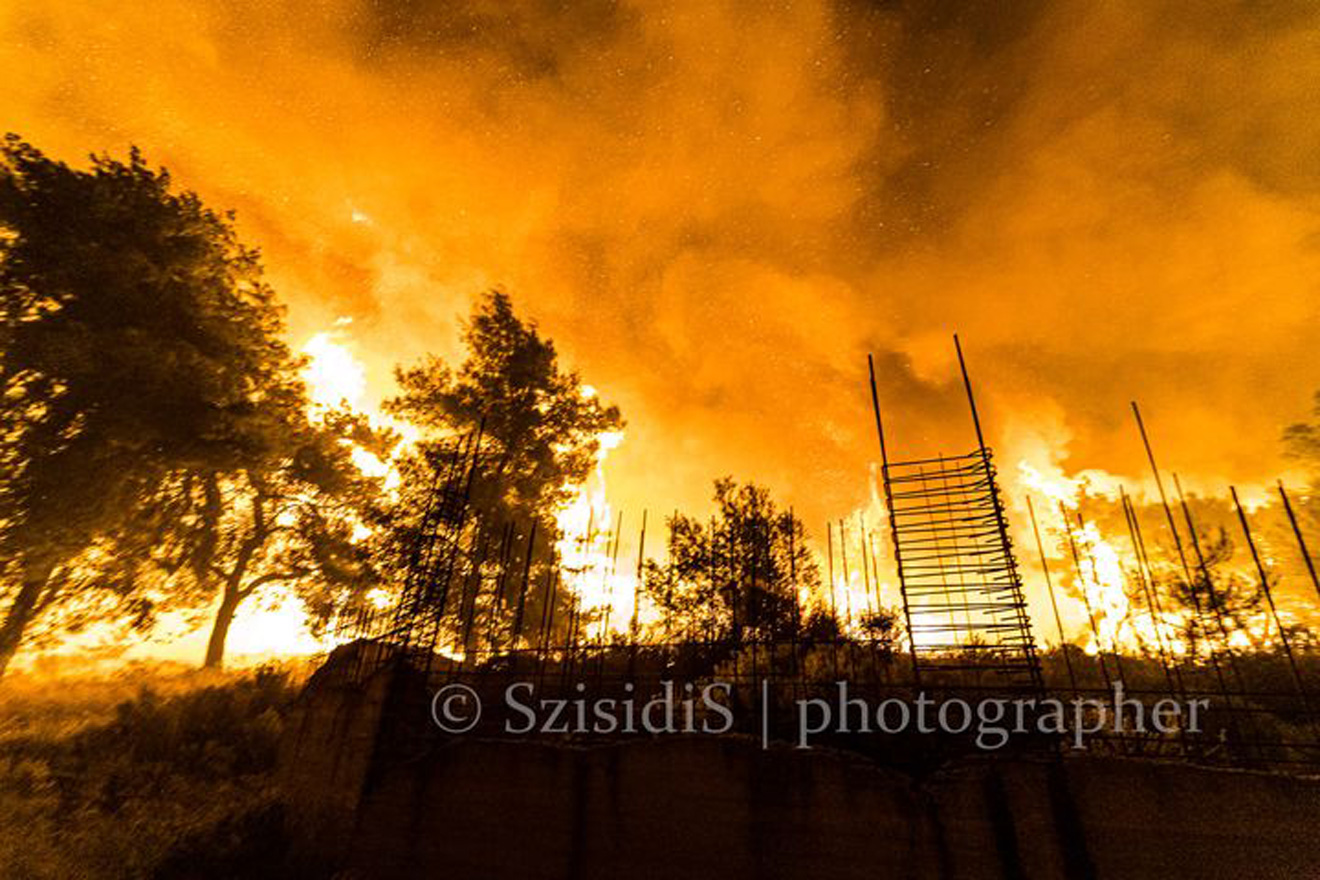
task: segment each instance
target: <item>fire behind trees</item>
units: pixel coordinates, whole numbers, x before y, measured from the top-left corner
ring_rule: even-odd
[[[556,512],[594,465],[601,436],[622,428],[620,413],[587,392],[576,374],[560,366],[554,345],[497,290],[481,299],[464,327],[465,360],[456,367],[431,356],[397,371],[399,391],[385,409],[422,429],[421,440],[399,453],[399,437],[347,409],[310,411],[300,360],[285,344],[283,310],[263,276],[259,253],[237,240],[232,216],[213,211],[133,150],[126,161],[96,156],[87,170],[74,169],[10,135],[0,152],[0,587],[0,674],[21,646],[105,620],[147,631],[164,609],[215,607],[206,664],[219,665],[236,610],[264,590],[279,588],[298,596],[322,626],[378,588],[399,582],[427,491],[448,451],[465,434],[483,437],[470,499],[476,525],[493,545],[505,541],[515,571],[527,552],[537,579],[558,567]],[[645,564],[639,588],[679,634],[733,641],[840,630],[801,524],[758,487],[718,481],[713,519],[677,514],[667,522],[667,560]],[[1229,568],[1229,542],[1205,536],[1205,565],[1168,575],[1161,591],[1182,611],[1202,594],[1225,607],[1227,628],[1252,636],[1247,619],[1261,617],[1260,591]],[[402,478],[393,491],[352,463],[355,449],[392,461]],[[1315,428],[1303,424],[1288,431],[1289,448],[1303,461],[1315,461]],[[1184,612],[1187,644],[1227,637]],[[860,626],[894,639],[895,619],[886,612]],[[570,597],[559,589],[544,595],[562,607]],[[514,604],[505,595],[495,602],[507,614]],[[812,601],[795,603],[797,587]]]
[[[811,614],[804,614],[797,593],[801,589],[816,595],[821,585],[819,566],[809,549],[804,525],[792,512],[778,508],[765,488],[750,484],[740,486],[727,476],[714,482],[715,514],[707,521],[677,512],[667,521],[668,557],[665,563],[649,562],[645,572],[645,587],[672,626],[674,638],[740,641],[744,636],[768,640],[791,637]]]
[[[510,571],[525,571],[538,584],[558,563],[556,513],[591,474],[603,435],[623,429],[620,411],[586,391],[577,373],[561,368],[553,342],[541,335],[535,323],[520,319],[507,293],[495,289],[481,298],[462,329],[466,358],[456,369],[434,356],[395,371],[400,393],[385,403],[386,411],[417,426],[423,433],[418,443],[398,462],[403,477],[397,496],[374,522],[385,583],[397,586],[407,575],[412,553],[426,527],[426,511],[433,491],[457,448],[471,442],[473,450],[463,482],[472,543],[490,556],[500,553],[500,566]],[[478,612],[478,601],[493,605],[481,612],[513,616],[517,578],[500,581],[501,594],[481,596],[467,584],[443,610],[448,626],[458,629]],[[541,592],[536,592],[523,613],[540,615]],[[561,605],[568,600],[563,589],[550,592],[548,601]]]
[[[240,604],[263,589],[280,585],[296,593],[323,624],[348,600],[397,574],[391,549],[415,499],[413,480],[426,484],[428,467],[446,439],[480,424],[492,459],[474,491],[482,520],[551,526],[550,513],[593,463],[598,434],[621,426],[618,411],[584,395],[577,376],[559,369],[553,345],[515,315],[508,296],[496,291],[480,303],[467,327],[468,359],[455,371],[433,357],[397,374],[402,391],[388,407],[429,432],[402,464],[406,485],[394,498],[352,463],[354,448],[388,459],[399,438],[347,409],[310,415],[301,366],[284,341],[283,308],[264,280],[258,252],[238,242],[231,215],[217,214],[133,150],[127,162],[95,156],[89,170],[74,169],[10,135],[0,156],[0,383],[0,544],[4,549],[0,673],[23,643],[46,629],[71,630],[109,619],[146,631],[163,608],[217,606],[205,665],[221,665],[227,633]]]
[[[188,577],[207,589],[218,589],[226,539],[219,516],[243,494],[258,496],[312,439],[304,427],[305,394],[297,375],[298,361],[283,342],[282,312],[262,277],[258,254],[238,241],[230,217],[214,213],[191,192],[176,192],[168,172],[152,169],[135,149],[126,162],[96,156],[89,171],[74,170],[10,135],[0,154],[0,355],[0,537],[8,602],[0,631],[0,672],[8,664],[36,620],[62,606],[76,626],[89,614],[108,612],[90,601],[110,596],[114,612],[139,628],[151,625],[160,597],[149,589],[156,575]],[[238,548],[225,582],[257,551],[249,540]]]
[[[396,372],[400,393],[384,405],[389,414],[419,426],[422,439],[402,453],[399,436],[349,409],[311,410],[301,372],[304,363],[285,344],[283,308],[263,276],[259,253],[238,240],[231,215],[214,212],[133,149],[126,162],[100,155],[86,171],[70,167],[11,135],[0,152],[0,465],[0,597],[0,675],[20,647],[108,621],[146,632],[163,610],[215,608],[205,665],[221,666],[227,636],[240,604],[277,586],[299,597],[320,626],[402,578],[427,489],[456,438],[477,433],[483,440],[469,495],[476,528],[489,537],[506,531],[514,568],[525,562],[539,574],[557,566],[555,513],[592,471],[602,435],[622,429],[621,414],[586,390],[576,374],[560,367],[554,344],[516,314],[508,294],[495,290],[481,299],[463,329],[467,358],[455,368],[432,356]],[[678,516],[670,523],[672,562],[650,568],[676,587],[664,596],[690,625],[780,635],[799,623],[786,590],[791,577],[809,586],[820,582],[799,521],[775,509],[764,489],[717,484],[718,529],[703,540],[694,519]],[[355,449],[392,461],[401,478],[391,491],[352,462]]]

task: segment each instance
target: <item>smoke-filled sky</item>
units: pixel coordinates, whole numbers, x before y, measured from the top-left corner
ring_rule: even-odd
[[[215,207],[233,208],[286,302],[295,345],[344,316],[376,397],[390,392],[390,367],[426,352],[455,353],[456,319],[483,288],[501,284],[629,421],[627,440],[609,459],[610,499],[627,510],[701,506],[718,474],[761,480],[816,525],[863,505],[876,448],[865,381],[865,353],[875,352],[893,443],[900,454],[963,450],[972,443],[949,336],[962,334],[990,434],[1008,471],[1021,456],[1139,478],[1143,461],[1126,402],[1142,400],[1163,460],[1200,486],[1263,481],[1283,470],[1280,428],[1307,415],[1320,378],[1316,288],[1320,264],[1320,7],[1306,3],[715,3],[285,2],[2,2],[0,124],[67,160],[137,144]]]

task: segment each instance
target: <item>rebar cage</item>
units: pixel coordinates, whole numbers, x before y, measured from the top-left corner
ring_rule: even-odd
[[[894,554],[907,623],[914,678],[919,683],[935,685],[948,682],[950,672],[958,682],[985,676],[990,684],[1042,692],[1043,681],[1020,576],[1013,550],[990,448],[986,446],[972,388],[957,335],[953,338],[977,442],[975,451],[960,455],[891,462],[881,413],[873,358],[868,357],[871,395],[882,460],[882,475]]]
[[[944,672],[980,672],[1002,684],[1040,690],[1041,676],[1021,581],[1007,531],[990,451],[985,447],[964,455],[885,463],[883,473],[894,551],[905,609],[915,675],[922,683],[939,684]]]

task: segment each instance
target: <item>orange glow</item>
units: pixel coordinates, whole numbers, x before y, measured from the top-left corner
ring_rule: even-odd
[[[1320,8],[1263,16],[1233,3],[1181,17],[1147,4],[970,6],[957,15],[927,15],[926,4],[514,3],[496,28],[486,4],[162,0],[156,3],[0,3],[0,116],[23,137],[66,161],[135,144],[216,209],[235,209],[240,237],[260,249],[272,285],[288,306],[289,342],[310,359],[305,374],[314,408],[346,403],[414,440],[415,431],[380,414],[393,367],[430,353],[458,361],[457,321],[483,289],[501,284],[587,381],[595,382],[628,420],[628,443],[611,447],[590,481],[557,516],[570,585],[590,610],[613,604],[606,630],[627,626],[635,589],[634,558],[610,549],[619,510],[631,535],[642,511],[702,511],[714,476],[758,481],[807,523],[822,559],[824,523],[847,521],[848,574],[836,560],[833,585],[839,607],[866,607],[860,511],[880,557],[868,592],[898,603],[884,520],[867,477],[878,456],[864,388],[866,352],[876,353],[880,387],[900,448],[966,449],[969,434],[948,336],[962,333],[1010,506],[1025,490],[1073,509],[1081,485],[1154,497],[1126,405],[1137,397],[1148,412],[1163,462],[1205,495],[1237,482],[1255,512],[1275,476],[1304,477],[1279,444],[1281,427],[1306,416],[1320,373],[1315,279],[1320,277],[1320,124],[1310,86],[1320,74]],[[1080,574],[1054,535],[1046,552],[1097,610],[1100,645],[1153,634],[1125,592],[1126,538],[1079,526]],[[1038,634],[1051,614],[1027,539],[1016,541]],[[1081,600],[1059,592],[1066,629],[1095,651]],[[301,646],[293,624],[264,623],[260,644]],[[393,465],[355,448],[357,466],[398,486]],[[1020,539],[1025,511],[1011,510]]]
[[[334,407],[342,403],[359,410],[363,405],[367,387],[366,369],[343,342],[336,340],[343,335],[341,331],[325,331],[313,335],[302,347],[302,351],[309,359],[303,373],[308,389],[313,406]],[[344,321],[345,326],[352,321]]]
[[[613,431],[600,434],[595,470],[585,485],[573,487],[572,497],[556,514],[556,523],[561,533],[555,547],[560,557],[562,582],[576,598],[588,620],[599,619],[589,629],[589,636],[598,637],[614,632],[628,632],[639,587],[635,567],[614,548],[617,541],[621,548],[623,536],[616,534],[618,519],[607,498],[604,462],[610,451],[620,446],[624,439],[624,431]],[[595,389],[588,386],[583,389],[584,396],[595,396]],[[639,609],[639,620],[646,620]]]
[[[1055,594],[1062,611],[1068,609],[1067,617],[1076,624],[1078,641],[1090,653],[1137,647],[1131,632],[1134,622],[1127,619],[1135,612],[1127,595],[1127,573],[1118,549],[1100,531],[1095,522],[1069,522],[1067,527],[1076,546],[1078,559],[1074,562],[1066,533],[1059,534],[1056,552],[1071,565],[1073,588],[1085,594],[1080,602],[1065,594]],[[1029,492],[1045,499],[1046,523],[1058,520],[1060,508],[1072,517],[1089,486],[1083,478],[1067,477],[1059,467],[1050,463],[1043,470],[1024,460],[1018,464],[1019,483]]]

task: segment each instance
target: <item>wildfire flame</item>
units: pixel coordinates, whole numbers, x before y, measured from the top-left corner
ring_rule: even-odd
[[[343,341],[345,334],[343,330],[335,329],[314,334],[302,347],[301,351],[308,359],[302,374],[314,407],[334,407],[344,401],[355,410],[362,410],[367,387],[366,368]],[[337,326],[347,326],[348,322],[341,319]]]
[[[354,411],[364,414],[374,426],[391,428],[401,439],[390,461],[383,460],[374,453],[355,445],[350,450],[353,463],[366,476],[384,478],[386,491],[395,491],[401,478],[394,461],[419,438],[419,433],[414,425],[391,418],[365,399],[368,385],[366,367],[352,350],[352,343],[345,329],[352,319],[340,318],[334,329],[316,333],[302,346],[301,351],[308,359],[302,375],[308,389],[311,408],[308,417],[314,421],[322,417],[327,409],[345,405]]]
[[[1074,599],[1070,619],[1080,618],[1079,636],[1084,649],[1089,653],[1122,649],[1124,638],[1133,636],[1132,627],[1145,623],[1153,637],[1151,621],[1134,621],[1126,588],[1127,577],[1119,550],[1101,532],[1094,521],[1063,521],[1057,531],[1057,544],[1054,555],[1070,560],[1073,574],[1072,583],[1081,596],[1080,602]],[[1023,459],[1017,467],[1021,486],[1049,500],[1051,509],[1059,511],[1060,518],[1067,520],[1079,509],[1081,500],[1088,492],[1089,484],[1084,476],[1069,477],[1053,462],[1042,469]],[[1062,614],[1071,597],[1056,596]],[[1073,546],[1077,556],[1073,560]]]
[[[1137,652],[1160,650],[1183,656],[1193,651],[1184,634],[1193,614],[1186,609],[1155,597],[1152,608],[1151,591],[1158,589],[1136,557],[1135,548],[1122,553],[1119,543],[1106,538],[1095,521],[1080,521],[1070,518],[1079,510],[1081,499],[1092,491],[1086,476],[1069,477],[1055,466],[1049,475],[1024,460],[1019,466],[1021,485],[1052,502],[1052,507],[1071,520],[1052,531],[1057,543],[1049,556],[1066,559],[1074,572],[1072,581],[1081,598],[1055,595],[1072,637],[1089,653],[1118,651]],[[1248,622],[1246,629],[1231,632],[1229,642],[1233,647],[1246,647],[1268,635],[1269,621],[1262,615],[1260,620]],[[1068,541],[1069,531],[1078,551],[1075,564]]]
[[[583,485],[570,487],[572,497],[556,512],[555,519],[560,535],[555,547],[559,555],[562,583],[576,597],[581,615],[593,625],[588,634],[603,637],[613,632],[626,632],[631,623],[638,592],[637,573],[619,562],[621,518],[616,516],[608,500],[604,464],[609,452],[619,446],[625,437],[623,431],[606,431],[597,436],[598,447],[593,473]],[[595,388],[584,386],[581,393],[588,397],[594,396]]]
[[[888,577],[889,568],[882,556],[882,528],[886,521],[878,497],[873,497],[871,504],[843,520],[828,526],[831,532],[824,549],[833,556],[826,563],[826,595],[815,598],[832,607],[842,630],[853,635],[864,635],[866,617],[894,604],[893,590]],[[880,573],[882,564],[886,566],[886,578],[882,579]]]
[[[1064,560],[1064,579],[1074,590],[1055,593],[1067,638],[1089,653],[1146,650],[1158,644],[1179,655],[1192,650],[1182,637],[1190,612],[1167,605],[1158,615],[1142,597],[1141,569],[1125,540],[1110,540],[1097,522],[1077,519],[1084,499],[1112,493],[1097,493],[1091,471],[1070,475],[1051,458],[1045,462],[1022,459],[1018,465],[1018,487],[1046,501],[1040,508],[1047,559]],[[631,554],[621,553],[620,519],[609,502],[604,462],[625,439],[622,430],[601,433],[592,473],[583,484],[569,487],[571,497],[555,514],[562,582],[575,598],[584,626],[578,637],[594,640],[629,631],[640,589]],[[891,561],[885,551],[886,515],[873,474],[870,503],[844,520],[830,524],[830,538],[817,548],[828,557],[823,595],[800,597],[835,609],[844,631],[863,636],[862,620],[868,612],[899,604]],[[369,399],[368,371],[355,351],[345,318],[332,328],[313,334],[299,349],[307,359],[302,371],[310,402],[308,418],[316,422],[329,409],[345,405],[365,415],[374,425],[392,427],[402,438],[395,457],[420,435],[414,426],[391,419]],[[290,590],[274,590],[257,602],[239,609],[229,641],[229,655],[239,664],[276,655],[308,655],[334,648],[334,636],[313,637],[303,605]],[[166,615],[146,647],[135,648],[130,654],[189,659],[200,654],[207,635],[183,615]],[[400,479],[396,463],[354,446],[351,451],[354,464],[365,474],[384,478],[387,491],[397,488]],[[1247,647],[1253,638],[1264,637],[1271,624],[1263,620],[1231,635],[1233,645]],[[391,601],[389,590],[377,589],[367,597],[381,608]],[[637,612],[638,621],[649,622],[657,615],[644,605]],[[74,638],[59,650],[76,650],[88,640]],[[593,398],[597,390],[583,385],[582,395]],[[1078,553],[1074,564],[1069,535]],[[369,534],[363,526],[358,539]]]
[[[275,588],[239,608],[227,640],[229,663],[236,665],[262,661],[273,656],[301,656],[325,652],[337,646],[336,636],[328,633],[318,638],[311,633],[308,615],[301,601],[288,589]],[[300,349],[308,360],[301,374],[307,386],[310,405],[308,418],[316,422],[326,409],[346,405],[379,423],[384,417],[370,407],[366,399],[368,386],[366,367],[354,353],[346,328],[350,321],[342,318],[333,329],[313,334]],[[204,627],[199,631],[182,615],[173,615],[160,623],[150,650],[152,654],[183,658],[199,657],[207,635]],[[366,450],[356,447],[351,450],[353,462],[365,475],[385,477],[387,488],[398,484],[397,468]],[[389,602],[388,591],[375,590],[367,598],[379,607]],[[409,426],[395,426],[408,442],[417,435]],[[362,525],[354,534],[359,541],[370,533]]]
[[[622,431],[607,431],[598,436],[598,449],[592,474],[583,485],[568,487],[572,497],[554,515],[560,534],[557,545],[564,585],[577,597],[581,612],[592,622],[598,635],[624,630],[630,624],[637,590],[637,574],[618,562],[618,520],[607,498],[604,463],[609,453],[625,439]],[[368,416],[374,424],[385,424],[402,434],[404,448],[418,436],[413,426],[393,420],[365,402],[366,369],[354,353],[342,320],[334,329],[314,334],[301,349],[309,359],[303,374],[313,406],[313,418],[317,411],[345,403]],[[352,451],[355,464],[367,475],[386,477],[386,489],[397,487],[398,473],[392,461],[382,461],[370,452],[355,447]],[[585,384],[580,391],[585,398],[595,397],[597,389]]]

